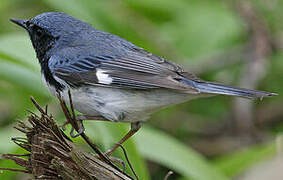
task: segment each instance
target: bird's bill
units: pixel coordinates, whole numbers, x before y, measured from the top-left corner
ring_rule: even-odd
[[[27,29],[27,25],[26,24],[27,20],[17,19],[10,19],[10,21],[24,28],[25,29]]]

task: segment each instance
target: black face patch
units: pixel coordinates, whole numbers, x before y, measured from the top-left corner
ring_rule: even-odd
[[[41,63],[43,61],[48,50],[52,48],[54,46],[55,42],[58,38],[59,37],[54,37],[49,34],[46,30],[36,25],[30,24],[28,27],[28,32],[34,48],[36,52],[37,56],[37,57]]]

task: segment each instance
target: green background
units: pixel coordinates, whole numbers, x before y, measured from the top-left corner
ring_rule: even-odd
[[[174,0],[86,0],[82,1],[70,0],[1,0],[0,5],[0,154],[7,153],[24,153],[21,149],[10,141],[11,137],[22,135],[12,128],[17,119],[25,119],[28,114],[26,109],[36,111],[28,98],[32,95],[43,105],[48,104],[51,113],[62,123],[64,119],[56,99],[49,94],[41,82],[40,68],[27,33],[22,29],[10,22],[9,18],[30,18],[43,12],[54,11],[64,12],[90,23],[96,28],[105,31],[118,35],[145,49],[165,58],[183,65],[186,70],[197,73],[203,79],[237,86],[248,87],[278,93],[280,96],[253,101],[220,96],[200,99],[167,108],[153,115],[137,134],[125,144],[129,158],[140,179],[163,179],[170,169],[175,173],[169,179],[212,180],[224,180],[238,177],[243,173],[248,173],[252,167],[274,158],[278,152],[281,143],[275,140],[282,133],[283,104],[282,100],[283,86],[283,55],[282,51],[283,43],[282,1],[277,0],[263,1]],[[126,133],[129,128],[128,124],[97,122],[87,122],[86,127],[86,132],[104,151],[110,147]],[[23,174],[1,171],[0,175],[1,179],[21,179],[29,177]],[[0,160],[0,167],[20,168],[8,160]],[[114,155],[123,158],[122,154],[119,149]],[[82,144],[83,140],[79,138],[75,140],[77,144]],[[268,41],[264,41],[264,35],[268,36]],[[267,52],[262,52],[267,45]],[[263,32],[263,45],[261,37]]]

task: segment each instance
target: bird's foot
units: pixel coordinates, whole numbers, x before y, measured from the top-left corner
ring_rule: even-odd
[[[77,123],[79,127],[79,129],[76,135],[74,132],[75,130],[73,126],[71,127],[70,136],[73,138],[75,138],[81,135],[85,130],[85,129],[81,120],[77,120]],[[66,121],[58,127],[61,127],[64,132],[66,130],[66,126],[69,124],[71,124],[68,120]]]
[[[77,134],[74,134],[74,130],[76,130],[72,127],[71,126],[70,136],[73,138],[75,138],[81,135],[85,130],[85,129],[82,123],[78,123],[80,127],[79,126],[79,130]],[[66,130],[66,126],[69,124],[72,124],[68,121],[66,121],[62,124],[58,126],[61,127],[64,132]]]
[[[108,120],[101,116],[89,116],[83,115],[79,115],[74,118],[76,118],[75,120],[77,123],[79,127],[78,133],[76,135],[74,132],[75,129],[72,127],[70,132],[70,136],[73,138],[75,138],[81,135],[85,130],[84,126],[83,125],[83,120],[93,120],[104,121],[108,121]],[[66,130],[66,126],[72,123],[68,120],[66,121],[61,125],[60,126],[64,132]]]
[[[66,120],[63,124],[59,125],[60,129],[61,127],[64,132],[66,130],[66,126],[71,123],[67,120]]]
[[[77,120],[77,123],[79,128],[76,135],[75,133],[74,135],[74,130],[75,130],[73,126],[72,127],[70,132],[70,136],[73,138],[75,138],[79,136],[83,133],[84,133],[85,129],[81,120]]]

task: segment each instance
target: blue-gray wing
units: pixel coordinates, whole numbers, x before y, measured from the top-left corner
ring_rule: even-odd
[[[132,51],[123,56],[113,56],[109,55],[107,56],[103,55],[97,56],[79,56],[75,58],[69,58],[56,56],[52,56],[49,62],[49,67],[53,75],[65,81],[72,86],[90,85],[120,88],[146,89],[165,88],[185,91],[191,93],[199,93],[198,89],[194,87],[194,81],[200,80],[193,75],[183,71],[181,67],[162,58],[141,49],[137,49]],[[191,83],[183,83],[183,75],[188,76],[192,79]]]

